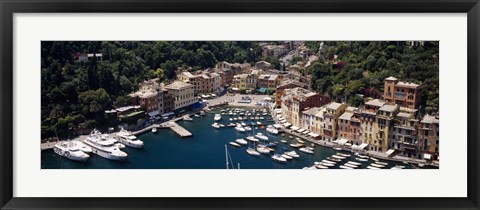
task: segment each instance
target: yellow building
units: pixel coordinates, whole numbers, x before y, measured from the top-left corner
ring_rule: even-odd
[[[386,152],[388,150],[389,146],[389,140],[394,138],[393,137],[392,132],[391,132],[394,126],[394,118],[397,114],[399,109],[399,105],[384,105],[378,110],[377,115],[377,120],[378,131],[376,135],[377,139],[377,140],[374,145],[376,151]]]
[[[338,120],[340,116],[344,113],[346,108],[347,108],[347,105],[335,102],[333,102],[326,105],[326,111],[323,115],[324,119],[323,136],[324,137],[326,141],[332,141],[336,139],[337,137],[337,132]]]

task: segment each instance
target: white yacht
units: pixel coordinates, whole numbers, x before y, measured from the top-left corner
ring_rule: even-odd
[[[278,154],[274,154],[272,157],[273,160],[278,162],[283,163],[287,162],[287,159]]]
[[[92,153],[92,149],[88,146],[82,142],[77,140],[72,140],[71,142],[77,145],[81,151],[85,152],[86,153]]]
[[[84,162],[87,161],[90,156],[81,150],[80,148],[81,147],[76,144],[72,142],[68,141],[60,141],[53,147],[54,152],[61,156],[65,157],[72,160]]]
[[[242,139],[237,139],[234,141],[242,145],[247,145],[248,143],[246,140]]]
[[[236,131],[241,132],[245,132],[246,130],[241,126],[237,126],[235,127]]]
[[[117,138],[119,142],[127,146],[137,148],[142,148],[144,145],[144,143],[140,140],[135,137],[137,136],[132,135],[131,132],[128,131],[121,128],[121,130],[116,134],[118,138]]]
[[[259,156],[260,154],[260,153],[256,151],[256,150],[252,148],[249,148],[245,151],[247,151],[247,153],[253,156]]]
[[[280,156],[288,160],[289,160],[294,158],[290,156],[285,153]]]
[[[256,137],[263,140],[268,141],[268,137],[266,136],[262,133],[258,133],[254,136]]]
[[[315,153],[311,150],[307,148],[300,148],[299,150],[306,153],[311,154]]]
[[[215,114],[214,119],[214,121],[218,121],[221,120],[221,115],[219,114]]]
[[[191,121],[194,119],[192,118],[188,115],[187,114],[184,118],[183,116],[183,120],[187,121]]]
[[[257,142],[260,141],[256,138],[252,136],[247,136],[246,139],[251,141],[253,142]]]
[[[285,155],[286,153],[289,157],[290,156],[294,158],[298,158],[300,156],[294,151],[288,151],[290,152],[285,152]]]
[[[240,145],[238,143],[234,142],[229,142],[229,144],[236,147],[240,147]]]
[[[231,123],[226,126],[230,127],[234,127],[237,126],[233,123]]]
[[[247,131],[251,131],[253,129],[251,127],[247,126],[243,128]]]
[[[219,124],[215,122],[215,123],[212,124],[212,127],[216,128],[220,128],[220,125]]]
[[[86,144],[92,148],[93,153],[105,158],[113,160],[125,160],[127,157],[127,153],[123,152],[114,144],[118,141],[112,138],[108,138],[104,140],[101,138],[101,134],[98,130],[94,129],[84,142]]]
[[[256,149],[259,153],[265,154],[269,154],[270,153],[270,149],[269,151],[265,146],[257,146]]]
[[[274,134],[278,134],[278,130],[273,127],[272,125],[268,125],[266,129],[267,132]]]

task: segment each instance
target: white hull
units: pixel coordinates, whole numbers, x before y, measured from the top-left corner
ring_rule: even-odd
[[[68,151],[64,151],[60,149],[56,148],[54,148],[54,152],[59,155],[68,159],[76,161],[84,162],[88,160],[89,156],[88,154],[81,152],[84,154],[81,156],[77,156],[74,154],[72,154]]]
[[[119,140],[119,142],[127,146],[134,148],[143,148],[144,145],[143,142],[140,141],[136,143],[134,142],[129,141],[122,138],[117,139]]]
[[[92,148],[93,153],[98,155],[102,157],[107,159],[114,160],[122,161],[126,159],[126,156],[119,156],[113,155],[102,150],[97,149],[93,147]]]

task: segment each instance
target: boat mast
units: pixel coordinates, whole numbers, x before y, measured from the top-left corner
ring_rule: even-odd
[[[229,169],[228,152],[226,143],[224,146],[225,146],[226,161],[226,169]]]

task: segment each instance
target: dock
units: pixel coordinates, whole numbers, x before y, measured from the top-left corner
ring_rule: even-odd
[[[175,122],[169,122],[170,126],[169,128],[183,138],[184,137],[188,137],[192,136],[192,133],[191,133],[187,130],[179,125]]]
[[[41,143],[41,149],[42,151],[45,150],[53,149],[54,147],[58,142],[56,140],[55,142],[51,142]]]

